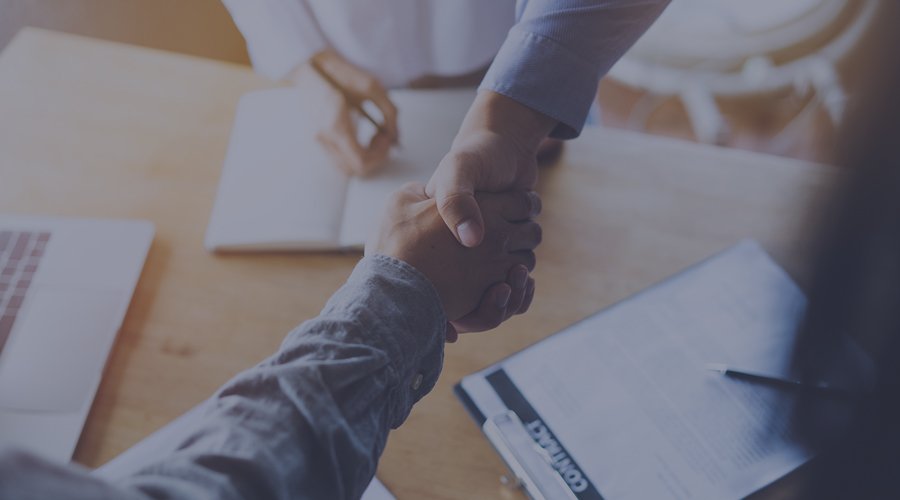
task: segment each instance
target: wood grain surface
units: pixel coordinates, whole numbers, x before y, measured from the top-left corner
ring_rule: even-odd
[[[241,66],[27,28],[0,54],[0,211],[95,217],[137,217],[155,222],[157,235],[74,459],[90,467],[100,465],[209,395],[230,377],[273,352],[289,329],[314,315],[348,275],[359,254],[288,254],[216,256],[204,251],[202,244],[237,101],[242,93],[271,85]],[[392,433],[378,476],[400,498],[518,498],[499,484],[503,466],[450,390],[459,379],[746,237],[756,238],[803,283],[815,214],[841,170],[833,167],[605,129],[591,129],[567,145],[560,163],[542,170],[539,188],[544,200],[544,244],[538,249],[537,292],[531,311],[490,333],[468,335],[447,349],[443,376],[434,391],[415,408],[405,426]]]

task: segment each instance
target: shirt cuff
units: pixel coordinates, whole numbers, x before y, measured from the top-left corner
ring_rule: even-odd
[[[322,312],[322,316],[349,315],[370,331],[374,344],[386,352],[398,382],[389,394],[391,427],[397,428],[406,419],[412,407],[434,387],[442,369],[447,320],[437,291],[429,280],[411,265],[397,259],[382,255],[365,256],[357,265],[345,284],[328,302]]]
[[[552,39],[522,29],[517,26],[511,29],[478,89],[492,91],[511,98],[560,122],[550,135],[562,139],[570,139],[578,136],[586,120],[590,108],[596,97],[600,75],[595,64]]]

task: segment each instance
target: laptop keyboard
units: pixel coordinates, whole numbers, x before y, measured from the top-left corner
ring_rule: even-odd
[[[0,354],[11,332],[17,316],[44,252],[46,245],[50,238],[50,233],[44,232],[10,231],[0,230]]]

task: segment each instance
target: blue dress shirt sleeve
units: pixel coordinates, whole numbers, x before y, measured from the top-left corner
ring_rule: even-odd
[[[511,98],[558,121],[558,125],[550,135],[565,139],[577,137],[583,126],[591,105],[595,99],[599,80],[646,30],[665,8],[670,0],[519,0],[517,4],[517,22],[508,35],[481,84],[480,89],[492,91]]]

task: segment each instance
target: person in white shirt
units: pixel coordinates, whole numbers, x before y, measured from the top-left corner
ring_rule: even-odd
[[[398,141],[396,111],[387,94],[387,88],[477,85],[514,23],[515,0],[454,0],[449,2],[434,0],[223,0],[246,40],[249,54],[257,72],[273,80],[288,80],[305,85],[318,85],[331,100],[329,114],[319,138],[343,168],[351,174],[368,174],[383,164],[393,143]],[[366,146],[358,142],[353,114],[345,99],[315,75],[309,75],[308,63],[313,59],[342,86],[360,100],[369,100],[377,106],[384,118],[383,132],[375,134]]]

